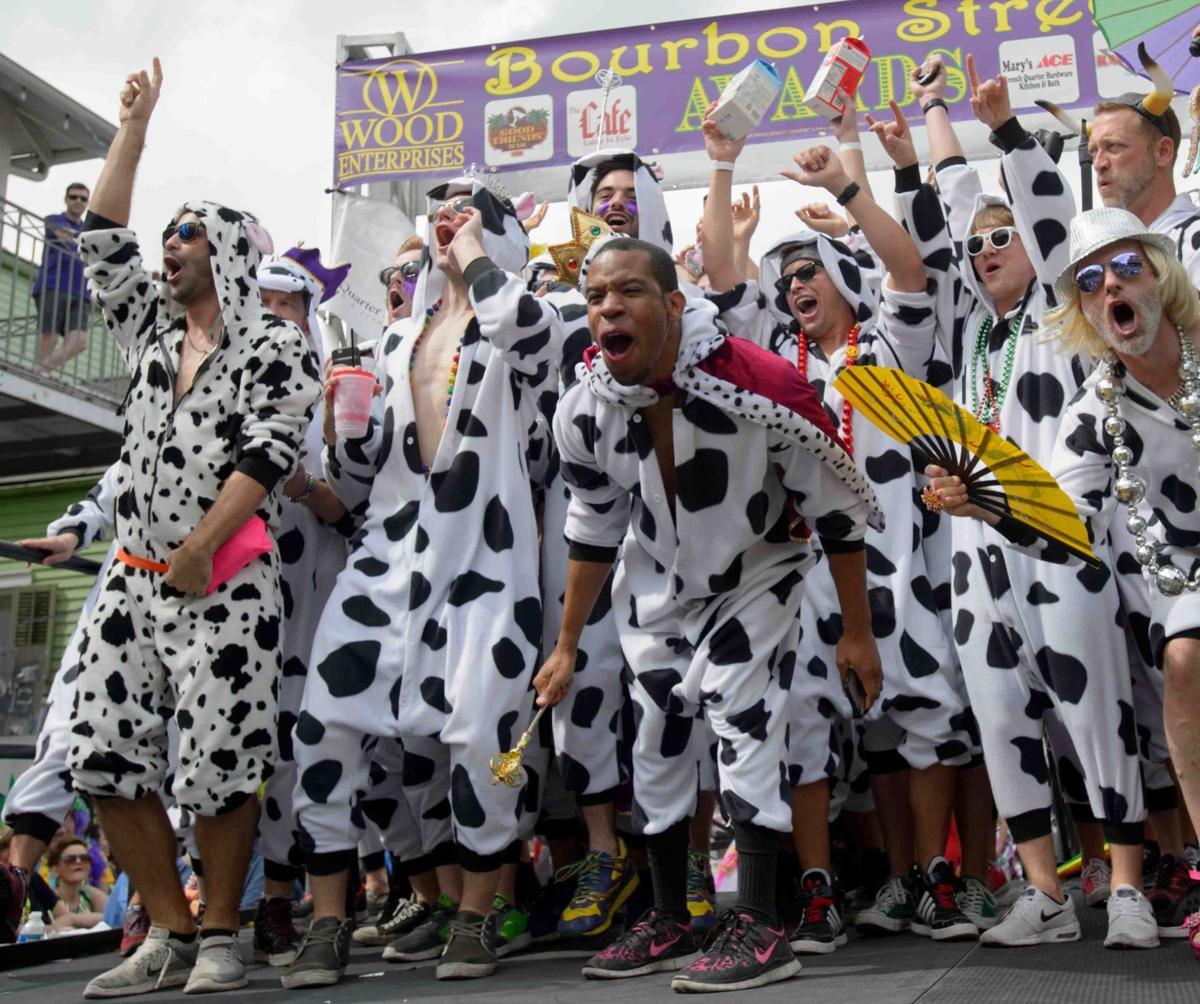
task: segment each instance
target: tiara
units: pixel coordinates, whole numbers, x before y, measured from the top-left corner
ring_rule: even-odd
[[[462,177],[477,183],[485,188],[498,199],[507,201],[511,203],[513,200],[510,194],[501,182],[497,174],[480,170],[473,161],[469,168],[463,172]]]
[[[571,223],[574,240],[549,246],[548,251],[555,264],[560,280],[573,286],[578,286],[582,265],[592,244],[602,237],[610,235],[614,232],[603,220],[577,207],[573,207],[571,213]]]

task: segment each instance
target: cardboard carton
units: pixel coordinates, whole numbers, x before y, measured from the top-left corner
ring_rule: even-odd
[[[774,68],[763,60],[755,60],[733,77],[725,87],[710,116],[730,140],[737,140],[746,136],[759,124],[782,89],[782,82]]]
[[[803,104],[812,110],[829,118],[837,118],[843,113],[848,95],[852,100],[871,57],[870,50],[861,38],[847,37],[834,44],[830,49],[809,86]]]

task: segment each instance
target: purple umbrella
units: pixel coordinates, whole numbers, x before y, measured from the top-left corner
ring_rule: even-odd
[[[1200,17],[1195,0],[1094,0],[1094,19],[1112,51],[1118,55],[1132,72],[1153,79],[1143,68],[1138,56],[1138,42],[1143,43],[1150,56],[1165,70],[1177,92],[1185,95],[1200,83],[1200,59],[1191,49],[1195,31],[1200,24]]]

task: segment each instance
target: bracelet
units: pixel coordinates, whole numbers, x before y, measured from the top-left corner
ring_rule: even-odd
[[[850,142],[840,143],[840,151],[844,152],[850,150],[862,152],[862,142],[854,141]]]
[[[711,160],[710,164],[712,171],[726,171],[732,173],[735,169],[735,162]]]
[[[948,107],[945,101],[941,98],[936,97],[931,99],[922,106],[921,105],[922,114],[928,114],[929,110],[936,107],[940,107],[948,112]]]
[[[845,207],[861,190],[859,184],[852,180],[841,193],[836,198],[836,202],[841,206]]]
[[[290,500],[296,504],[302,504],[310,498],[315,490],[317,480],[311,472],[305,471],[306,479],[304,490],[298,495]]]

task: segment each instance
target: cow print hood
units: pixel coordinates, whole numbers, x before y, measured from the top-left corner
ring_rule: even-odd
[[[435,246],[434,229],[434,216],[443,202],[461,195],[471,195],[474,207],[481,213],[484,250],[493,263],[503,270],[519,276],[527,265],[530,246],[529,239],[510,201],[496,196],[477,179],[459,177],[438,185],[427,192],[427,207],[421,268],[413,298],[413,319],[421,318],[425,310],[443,296],[445,275],[438,269],[431,249]]]
[[[227,334],[231,336],[244,334],[251,323],[275,319],[263,311],[257,276],[263,257],[273,251],[270,235],[252,214],[207,201],[187,201],[172,216],[172,225],[184,212],[193,212],[204,225],[209,248],[211,268]],[[159,285],[159,315],[179,324],[185,323],[186,307],[176,302],[168,295],[166,282]]]
[[[994,315],[996,311],[995,301],[978,276],[973,261],[966,252],[966,237],[964,236],[962,246],[962,257],[961,272],[964,283],[978,302],[984,304],[987,310]],[[966,232],[967,236],[972,232],[974,220],[982,210],[988,207],[1003,207],[1012,211],[1012,205],[1008,200],[996,195],[981,192],[976,195],[971,211]]]
[[[781,276],[783,259],[795,245],[816,244],[821,263],[832,279],[840,294],[854,309],[857,321],[864,330],[869,329],[878,313],[881,295],[882,275],[875,258],[865,250],[854,250],[843,242],[808,229],[793,232],[773,245],[761,258],[759,286],[768,303],[768,308],[773,318],[793,332],[798,331],[798,325],[792,314],[785,294],[775,291],[774,284]]]
[[[599,164],[619,156],[631,157],[634,163],[635,189],[638,210],[639,238],[662,247],[669,255],[673,251],[673,237],[664,194],[659,179],[651,168],[633,150],[610,148],[583,156],[572,164],[567,196],[568,206],[576,206],[586,212],[592,212],[591,197],[595,169]]]

